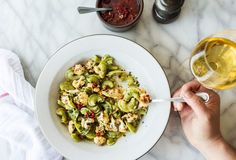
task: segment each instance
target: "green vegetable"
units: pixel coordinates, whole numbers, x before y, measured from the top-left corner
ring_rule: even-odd
[[[56,111],[56,114],[61,117],[61,123],[68,124],[68,117],[65,109],[60,107],[60,109],[59,107]]]
[[[114,86],[113,82],[109,80],[105,80],[102,84],[102,89],[111,88],[115,87]]]
[[[116,70],[114,71],[110,71],[107,75],[107,77],[118,76],[116,75],[126,74],[126,72],[121,70]]]
[[[136,88],[128,88],[125,93],[124,98],[125,101],[130,101],[131,98],[135,98],[135,99],[139,100],[140,95],[138,89]]]
[[[58,105],[60,105],[60,106],[65,108],[66,110],[70,110],[73,109],[69,106],[63,103],[62,102],[61,100],[57,100]]]
[[[104,98],[101,96],[97,94],[93,94],[89,96],[88,103],[90,106],[94,106],[98,103],[104,102]]]
[[[117,139],[109,138],[108,137],[107,144],[107,145],[111,145],[115,144]]]
[[[99,63],[101,62],[101,57],[100,57],[96,55],[91,58],[94,62]]]
[[[120,110],[127,113],[127,112],[131,112],[134,111],[137,106],[138,103],[136,99],[134,98],[130,98],[132,99],[128,102],[124,101],[125,100],[121,100],[118,102],[118,106]]]
[[[96,135],[95,133],[90,131],[91,132],[88,132],[85,136],[87,137],[85,138],[92,139],[97,136]]]
[[[91,83],[95,83],[99,84],[99,82],[100,80],[98,75],[90,75],[87,77],[87,81]]]
[[[75,127],[79,134],[84,135],[89,134],[87,133],[91,130],[89,129],[84,129],[81,125],[80,123],[75,122]]]
[[[112,71],[117,70],[120,68],[116,65],[108,65],[108,69]]]
[[[105,63],[101,62],[99,65],[94,68],[96,74],[97,73],[98,74],[100,78],[104,78],[106,76],[107,70],[107,65]]]
[[[109,55],[105,55],[102,57],[102,61],[101,62],[105,63],[110,65],[113,64],[114,59]]]
[[[128,132],[135,133],[142,118],[147,113],[148,107],[139,107],[140,99],[140,93],[145,94],[145,92],[138,87],[139,85],[137,78],[129,72],[125,71],[122,67],[116,64],[114,58],[109,55],[105,55],[101,57],[96,55],[83,64],[76,64],[65,72],[65,79],[60,83],[58,91],[58,100],[57,102],[59,107],[56,109],[56,113],[59,117],[62,123],[68,128],[68,132],[73,140],[77,142],[82,140],[96,143],[100,145],[106,144],[111,145],[115,144],[117,140]]]
[[[75,109],[69,110],[67,112],[68,114],[71,119],[75,121],[78,117],[79,116],[79,112],[78,109],[74,108]]]
[[[75,89],[72,85],[70,81],[65,81],[61,83],[60,84],[60,89],[64,91],[70,90],[74,90]]]
[[[89,109],[95,113],[99,113],[101,110],[99,106],[97,105],[95,106],[87,106]]]
[[[135,133],[137,129],[137,128],[134,127],[134,126],[127,122],[126,124],[128,128],[131,133]]]
[[[111,131],[107,133],[107,136],[110,138],[114,139],[119,137],[119,133],[117,132],[111,132]]]
[[[75,104],[73,103],[71,99],[70,99],[67,105],[71,108],[71,109],[76,108]]]
[[[89,109],[84,107],[85,108],[81,108],[80,112],[82,113],[80,114],[87,115],[85,114],[91,111]]]
[[[146,115],[147,111],[147,109],[145,108],[141,108],[143,109],[138,110],[138,114],[141,116]]]
[[[137,79],[132,76],[128,76],[126,80],[127,80],[129,86],[139,86],[139,84],[137,80],[135,80]]]
[[[68,80],[76,80],[80,78],[80,75],[78,75],[74,74],[74,73],[72,69],[68,69],[70,70],[67,70],[65,74],[65,78]]]
[[[78,134],[76,133],[72,133],[71,136],[71,138],[77,142],[81,141],[81,139],[80,139]]]

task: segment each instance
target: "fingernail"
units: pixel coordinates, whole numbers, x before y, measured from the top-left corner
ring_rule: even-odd
[[[186,91],[183,96],[185,96],[183,97],[188,99],[191,98],[194,94],[194,93],[190,91]]]

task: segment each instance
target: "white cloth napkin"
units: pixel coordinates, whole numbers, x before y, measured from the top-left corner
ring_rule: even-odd
[[[34,88],[25,80],[22,67],[18,57],[10,51],[2,49],[0,49],[0,139],[7,141],[9,147],[8,159],[13,160],[61,160],[63,157],[56,152],[48,143],[44,137],[37,123],[34,113]]]

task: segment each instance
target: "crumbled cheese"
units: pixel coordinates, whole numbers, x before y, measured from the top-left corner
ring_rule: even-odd
[[[93,83],[87,83],[87,87],[89,88],[93,88]]]
[[[81,126],[86,129],[89,129],[90,128],[90,124],[95,122],[94,119],[90,118],[86,119],[86,121],[83,117],[81,120]]]
[[[86,106],[88,102],[88,96],[86,92],[81,92],[75,97],[74,98],[74,102],[78,104],[83,104],[81,105]]]
[[[99,92],[100,90],[100,88],[98,87],[96,87],[94,88],[93,89],[94,92]]]
[[[90,59],[86,64],[85,66],[88,71],[89,69],[89,72],[93,72],[93,69],[96,63],[94,63],[96,62]]]
[[[97,145],[102,145],[106,142],[106,138],[101,136],[96,136],[94,139],[94,143],[99,144]]]
[[[62,103],[67,104],[68,104],[69,100],[69,96],[67,95],[62,95],[61,98]]]
[[[68,90],[65,92],[75,94],[79,92],[79,90],[77,89],[73,90]],[[68,93],[68,95],[69,95],[69,94]]]
[[[151,99],[149,95],[145,93],[141,93],[143,94],[140,94],[139,104],[139,108],[144,108],[148,107],[149,103],[150,103]]]
[[[105,112],[101,112],[99,116],[97,118],[98,122],[104,125],[108,124],[109,122],[109,117],[107,113]]]
[[[103,136],[104,134],[104,130],[105,132],[104,127],[105,126],[100,125],[98,126],[97,126],[95,130],[96,134],[100,134],[98,135]]]
[[[117,132],[118,130],[117,125],[116,127],[116,123],[113,117],[111,117],[111,122],[110,123],[106,125],[106,130],[111,131]]]
[[[76,65],[74,67],[74,74],[80,75],[84,74],[86,70],[85,67],[80,64]]]
[[[86,81],[85,82],[85,78],[86,77],[82,76],[77,80],[74,80],[72,83],[72,84],[75,88],[79,88],[85,85]]]
[[[131,123],[137,120],[138,119],[138,115],[137,114],[127,113],[129,114],[125,114],[125,115],[121,117],[126,119],[128,123]]]
[[[144,89],[140,89],[140,95],[139,104],[139,108],[144,108],[148,107],[148,106],[151,101],[150,95],[148,95],[146,91]]]
[[[89,83],[88,82],[87,87],[92,89],[93,92],[97,92],[96,93],[100,91],[100,86],[98,85],[95,86],[93,83]]]
[[[119,125],[118,130],[119,128],[119,132],[121,132],[125,133],[127,130],[127,128],[124,122],[120,119],[118,119]]]
[[[69,120],[68,129],[68,130],[70,134],[74,132],[75,128],[74,122],[71,120],[70,122]]]

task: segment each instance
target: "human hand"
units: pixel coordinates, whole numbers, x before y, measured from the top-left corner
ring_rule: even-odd
[[[185,103],[174,103],[173,106],[175,110],[179,112],[181,119],[183,130],[189,142],[195,147],[200,150],[206,150],[206,148],[216,144],[223,139],[220,130],[220,99],[218,94],[213,91],[206,88],[202,86],[198,81],[192,81],[182,86],[182,87],[174,93],[173,97],[180,96],[184,97]],[[210,98],[208,102],[204,103],[202,99],[194,94],[197,92],[204,92],[208,93]]]

